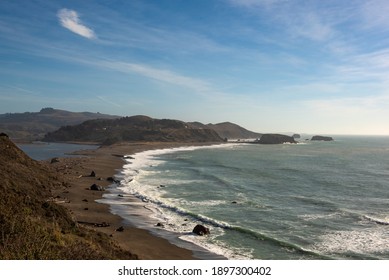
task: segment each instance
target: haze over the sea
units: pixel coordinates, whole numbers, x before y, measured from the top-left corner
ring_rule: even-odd
[[[231,121],[253,131],[264,132],[287,132],[337,134],[358,134],[389,135],[389,103],[389,2],[384,0],[327,1],[241,0],[168,0],[156,1],[146,0],[120,1],[90,0],[86,1],[2,0],[0,6],[0,114],[26,111],[35,112],[46,106],[73,111],[88,111],[119,115],[147,115],[157,118],[168,118],[207,123]]]

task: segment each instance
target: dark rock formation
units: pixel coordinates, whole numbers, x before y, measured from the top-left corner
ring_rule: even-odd
[[[55,157],[56,158],[52,158],[50,162],[52,164],[60,162],[59,158]]]
[[[293,136],[293,138],[297,139],[301,138],[301,135],[299,134],[293,134],[292,138]]]
[[[105,191],[105,188],[99,185],[95,184],[94,184],[90,186],[90,190],[99,191]]]
[[[202,225],[199,224],[195,226],[192,232],[196,234],[201,236],[210,234],[210,232],[209,228],[206,227]]]
[[[331,141],[335,140],[331,137],[316,135],[312,137],[311,140],[312,141]]]
[[[260,140],[254,143],[265,144],[275,144],[292,143],[296,143],[296,142],[293,137],[287,136],[288,135],[276,134],[263,134],[260,139]]]

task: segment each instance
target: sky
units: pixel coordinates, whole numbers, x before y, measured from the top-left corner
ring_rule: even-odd
[[[389,2],[385,0],[311,0],[82,0],[0,0],[0,113],[35,112],[46,106],[77,112],[89,111],[126,116],[139,115],[209,123],[232,122],[254,131],[265,133],[285,132],[304,133],[389,135]]]

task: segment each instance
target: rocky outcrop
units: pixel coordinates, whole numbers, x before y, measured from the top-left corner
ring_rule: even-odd
[[[294,139],[293,137],[285,135],[279,134],[263,134],[259,140],[254,143],[265,144],[276,144],[293,143],[297,143]]]
[[[301,135],[299,134],[293,134],[292,138],[293,136],[293,138],[297,139],[301,138]]]
[[[331,137],[316,135],[312,137],[311,140],[312,141],[331,141],[335,140]]]
[[[205,235],[209,235],[210,233],[210,232],[209,228],[206,227],[202,225],[199,224],[195,226],[192,232],[196,234],[201,236]]]

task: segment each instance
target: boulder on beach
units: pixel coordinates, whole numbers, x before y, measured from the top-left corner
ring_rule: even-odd
[[[196,234],[201,236],[205,235],[209,235],[210,233],[210,232],[209,228],[206,227],[202,225],[199,224],[195,226],[192,232]]]
[[[95,184],[94,184],[90,186],[90,190],[99,191],[105,191],[105,188],[99,185]]]
[[[311,140],[312,141],[331,141],[335,140],[331,137],[325,136],[316,135],[312,137]]]

